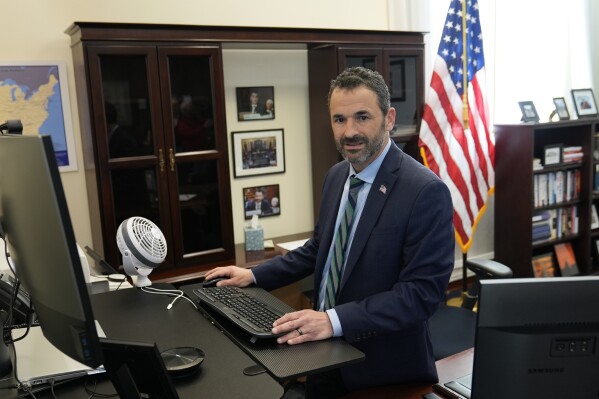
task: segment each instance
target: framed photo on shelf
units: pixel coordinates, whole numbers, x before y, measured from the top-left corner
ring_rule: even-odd
[[[532,260],[533,271],[535,277],[555,277],[555,267],[553,255],[552,253],[545,253],[533,257]]]
[[[232,143],[234,170],[234,176],[237,177],[272,174],[285,172],[284,142],[283,129],[276,129],[272,130],[262,130],[238,132],[232,132]]]
[[[257,215],[260,217],[276,216],[281,214],[281,209],[279,189],[279,184],[274,185],[260,186],[243,188],[243,198],[245,219],[251,219],[253,215]]]
[[[251,121],[256,120],[275,119],[274,86],[265,86],[263,87],[240,87],[236,88],[236,94],[238,117],[238,121]]]
[[[566,242],[562,243],[556,244],[555,243],[554,248],[557,260],[562,277],[571,276],[579,275],[579,271],[574,252],[572,246],[570,242]]]
[[[574,89],[571,91],[575,108],[579,118],[584,117],[593,117],[597,116],[598,112],[594,97],[593,92],[591,88],[585,89]]]
[[[569,120],[570,118],[569,112],[567,108],[566,102],[564,97],[559,97],[557,98],[553,98],[553,101],[555,106],[555,110],[559,118],[559,120]]]
[[[536,108],[532,101],[522,101],[518,103],[520,107],[522,114],[521,121],[526,122],[539,122],[539,117]]]
[[[560,164],[562,161],[562,144],[551,144],[553,145],[548,145],[544,147],[544,165],[546,166]]]

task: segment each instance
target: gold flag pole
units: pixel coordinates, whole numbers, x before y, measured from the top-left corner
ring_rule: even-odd
[[[463,52],[462,56],[463,66],[463,93],[462,97],[463,107],[463,124],[464,130],[469,129],[468,97],[468,77],[467,42],[467,35],[466,0],[462,0],[462,46]],[[467,284],[467,252],[463,253],[462,278],[462,300],[464,301],[468,291]]]
[[[463,52],[462,56],[463,66],[463,94],[462,98],[463,104],[463,119],[464,129],[469,129],[468,102],[468,74],[467,51],[467,35],[466,0],[462,0],[462,44]]]

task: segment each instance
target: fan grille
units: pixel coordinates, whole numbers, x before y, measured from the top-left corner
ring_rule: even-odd
[[[138,240],[140,246],[148,253],[157,258],[165,258],[167,250],[166,246],[166,242],[160,230],[150,221],[144,218],[134,217],[131,226],[132,226],[133,234]]]

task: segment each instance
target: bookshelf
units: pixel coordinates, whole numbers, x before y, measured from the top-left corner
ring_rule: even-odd
[[[556,276],[560,275],[555,249],[556,244],[567,243],[573,249],[580,275],[599,274],[599,266],[596,240],[599,240],[599,228],[591,228],[592,211],[593,203],[599,211],[599,173],[599,153],[593,151],[599,148],[599,119],[593,118],[559,122],[539,123],[503,124],[495,125],[496,145],[495,260],[505,264],[512,268],[515,277],[534,277],[532,261],[549,253],[553,255]],[[546,165],[544,161],[546,149],[560,147],[562,156],[557,163]],[[565,149],[582,153],[582,157],[564,157]],[[542,168],[533,170],[534,158],[541,159]]]

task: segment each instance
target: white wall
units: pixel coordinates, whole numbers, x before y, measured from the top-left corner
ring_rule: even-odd
[[[309,124],[307,54],[307,50],[254,50],[232,49],[223,51],[224,78],[227,114],[227,127],[230,132],[257,130],[284,129],[285,160],[286,168],[285,174],[278,174],[246,177],[231,179],[232,201],[236,243],[244,242],[243,230],[244,220],[242,188],[279,184],[280,191],[281,215],[260,219],[266,238],[313,230],[313,212],[310,168],[311,168]],[[274,86],[275,108],[275,120],[238,121],[236,110],[236,87],[249,87],[252,86]],[[233,170],[232,154],[230,154],[230,170]],[[229,148],[231,148],[231,135],[229,135]]]

